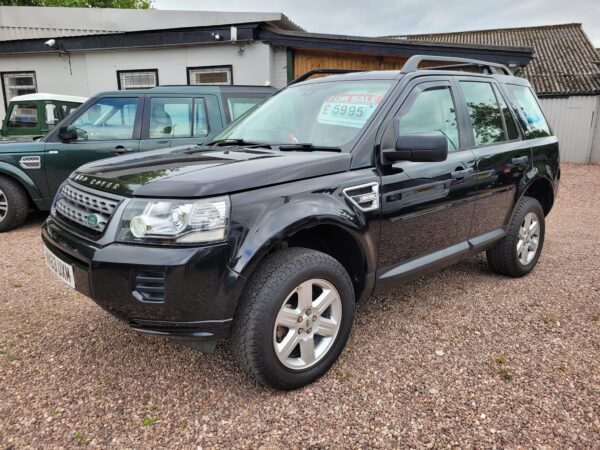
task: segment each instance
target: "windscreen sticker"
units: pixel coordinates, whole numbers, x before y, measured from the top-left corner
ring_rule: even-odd
[[[317,118],[318,122],[322,124],[359,128],[363,126],[382,100],[384,96],[370,93],[347,93],[328,96],[324,101]]]

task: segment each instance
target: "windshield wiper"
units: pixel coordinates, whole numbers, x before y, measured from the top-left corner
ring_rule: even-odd
[[[243,139],[236,138],[234,139],[222,139],[210,142],[210,143],[204,145],[213,146],[219,146],[217,147],[226,146],[240,146],[251,147],[266,148],[270,149],[271,145],[263,142],[247,141]]]
[[[341,152],[341,148],[337,147],[328,146],[314,145],[311,143],[296,143],[292,144],[284,144],[279,146],[279,151],[305,151],[309,152],[314,151],[320,151]]]

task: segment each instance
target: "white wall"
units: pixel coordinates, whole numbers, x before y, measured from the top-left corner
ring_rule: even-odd
[[[234,84],[245,84],[264,85],[267,80],[275,86],[274,79],[281,79],[280,71],[286,68],[278,69],[273,66],[277,53],[266,44],[256,42],[244,45],[245,51],[240,54],[238,45],[227,44],[205,45],[148,49],[128,49],[84,52],[71,54],[72,75],[69,69],[68,58],[45,54],[31,55],[0,55],[0,72],[17,71],[36,71],[38,92],[45,92],[72,95],[91,96],[101,91],[118,89],[116,70],[158,69],[160,84],[187,84],[186,68],[200,66],[232,65]],[[5,117],[3,98],[0,102],[0,118]]]
[[[593,154],[597,161],[600,161],[600,138],[598,130],[600,107],[600,96],[572,96],[564,98],[541,98],[540,103],[559,141],[561,161],[588,164],[592,159]]]

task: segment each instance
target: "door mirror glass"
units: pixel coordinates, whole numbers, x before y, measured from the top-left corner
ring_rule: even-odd
[[[67,142],[74,141],[78,139],[78,136],[76,127],[72,125],[67,125],[69,126],[64,126],[60,127],[59,132],[59,138],[63,141]]]
[[[443,133],[420,133],[400,135],[397,139],[395,149],[391,150],[384,150],[383,154],[387,163],[392,163],[398,161],[429,162],[433,162],[446,161],[448,154],[448,139]]]

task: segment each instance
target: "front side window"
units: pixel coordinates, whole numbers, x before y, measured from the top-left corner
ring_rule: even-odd
[[[34,103],[16,103],[13,107],[9,117],[7,126],[10,128],[34,128],[38,126],[37,111],[37,105]]]
[[[461,81],[460,83],[467,105],[472,125],[475,145],[483,145],[501,142],[506,140],[501,109],[491,84],[486,82],[481,82]]]
[[[507,84],[506,87],[512,99],[513,108],[523,127],[527,138],[533,138],[550,136],[551,134],[549,127],[539,106],[533,93],[529,87],[516,85]]]
[[[118,90],[141,89],[146,89],[158,86],[158,69],[150,69],[148,70],[122,71],[117,71],[118,83]]]
[[[263,98],[247,97],[228,97],[227,100],[227,107],[230,121],[234,121],[248,111],[261,102],[262,102]]]
[[[269,98],[218,135],[215,139],[240,139],[278,144],[304,143],[316,146],[326,146],[339,147],[352,141],[363,128],[382,102],[390,87],[392,81],[334,81],[294,85]]]
[[[23,95],[35,93],[37,92],[37,86],[35,72],[21,72],[17,73],[2,73],[2,84],[5,104],[7,105],[13,97]]]
[[[127,140],[133,138],[133,134],[138,105],[138,98],[134,97],[120,98],[107,97],[99,100],[93,104],[71,124],[76,127],[78,135],[77,141]]]
[[[439,86],[424,90],[416,95],[407,109],[398,120],[398,135],[414,134],[419,133],[438,133],[442,134],[447,138],[449,151],[458,150],[459,144],[456,111],[449,86]]]

